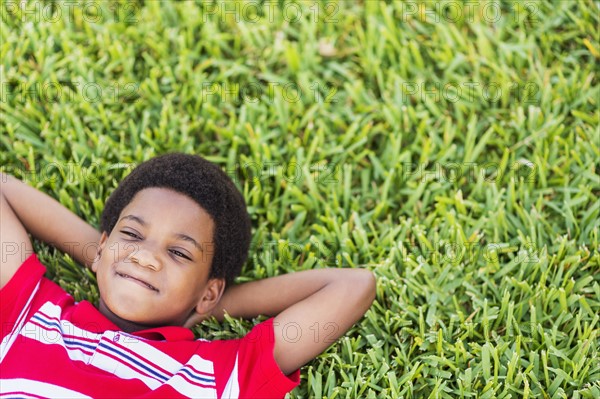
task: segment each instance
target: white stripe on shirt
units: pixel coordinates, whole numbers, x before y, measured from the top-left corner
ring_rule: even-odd
[[[6,335],[0,344],[0,365],[5,358],[6,354],[10,349],[15,340],[24,324],[26,320],[26,316],[31,308],[31,303],[40,286],[40,282],[38,282],[35,287],[27,302],[18,317],[14,327],[10,333]]]
[[[52,384],[28,379],[17,378],[13,379],[0,379],[0,398],[23,397],[32,397],[36,399],[40,397],[68,399],[90,399],[92,398],[79,392],[66,388]]]
[[[238,367],[238,354],[236,354],[236,358],[234,366],[232,372],[223,392],[222,398],[233,399],[237,399],[239,396],[239,390]]]

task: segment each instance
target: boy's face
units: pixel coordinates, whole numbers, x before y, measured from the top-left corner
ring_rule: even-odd
[[[164,188],[149,188],[138,192],[130,203],[123,209],[115,226],[109,236],[103,234],[100,244],[101,251],[91,267],[96,272],[100,295],[100,311],[115,323],[115,314],[119,318],[137,325],[147,326],[170,325],[184,325],[193,313],[207,314],[218,301],[223,291],[224,284],[222,279],[208,279],[212,262],[214,224],[209,214],[195,202],[183,194]]]

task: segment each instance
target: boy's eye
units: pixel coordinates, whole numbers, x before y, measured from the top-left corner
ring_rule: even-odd
[[[122,233],[133,238],[139,239],[140,237],[136,234],[132,232],[123,230],[120,232]]]
[[[181,252],[177,250],[173,249],[171,249],[170,252],[175,255],[182,258],[189,260],[191,260],[188,256]]]

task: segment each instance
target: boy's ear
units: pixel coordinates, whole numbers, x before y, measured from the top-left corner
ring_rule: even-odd
[[[107,232],[103,231],[98,244],[98,249],[95,257],[91,265],[91,269],[95,274],[97,272],[98,264],[101,257],[102,252],[104,248],[108,237]]]
[[[210,313],[220,300],[223,294],[225,287],[225,280],[221,278],[214,278],[208,280],[202,296],[196,307],[196,312],[201,314]]]
[[[210,316],[213,310],[219,302],[223,294],[225,287],[225,280],[221,278],[213,278],[208,281],[202,295],[195,308],[195,310],[185,323],[186,327],[190,328],[199,323]]]

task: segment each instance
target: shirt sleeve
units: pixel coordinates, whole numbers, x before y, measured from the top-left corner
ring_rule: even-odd
[[[24,322],[29,311],[46,269],[39,261],[36,254],[32,254],[23,263],[8,282],[0,291],[0,325],[2,326],[0,330],[0,340],[2,340],[16,328],[18,328],[20,322]]]
[[[240,398],[282,398],[300,383],[300,369],[286,376],[279,367],[274,358],[274,338],[273,317],[256,326],[241,340],[238,353],[237,366],[238,378],[240,389]]]

